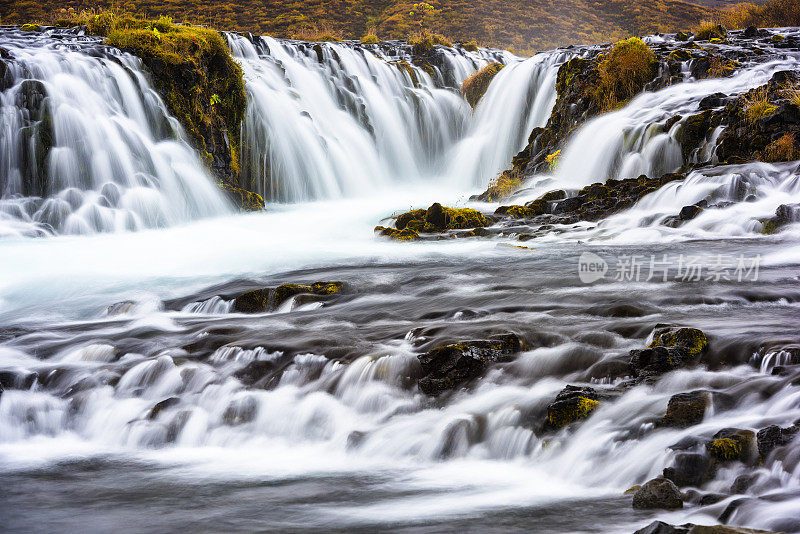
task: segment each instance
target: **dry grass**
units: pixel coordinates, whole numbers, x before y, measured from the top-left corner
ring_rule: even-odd
[[[744,110],[745,116],[750,123],[754,123],[759,119],[773,114],[777,109],[775,105],[771,103],[767,90],[763,87],[748,92],[742,97],[744,102]]]
[[[375,34],[372,33],[364,35],[361,39],[361,44],[375,44],[379,43],[379,39],[378,38]]]
[[[796,146],[796,142],[793,134],[787,133],[767,146],[764,150],[761,156],[761,160],[768,162],[791,161],[797,159],[800,155]]]
[[[658,63],[654,54],[640,38],[631,38],[616,43],[610,51],[603,55],[598,67],[600,75],[600,82],[593,96],[602,110],[607,111],[617,108],[641,91],[646,83],[653,79],[656,73]]]
[[[711,77],[718,78],[726,77],[732,74],[738,65],[735,61],[731,61],[722,56],[713,55],[710,60],[710,66],[707,74]]]
[[[488,196],[487,201],[497,201],[502,200],[508,197],[522,185],[524,177],[523,173],[516,169],[507,170],[494,177],[490,182],[487,190]]]
[[[709,40],[713,38],[717,38],[721,39],[725,38],[727,32],[723,26],[715,22],[706,20],[701,22],[700,25],[694,28],[695,38],[697,40]]]
[[[344,35],[341,31],[325,26],[312,25],[303,27],[298,30],[291,35],[291,38],[297,40],[313,42],[340,42],[344,39]]]
[[[800,0],[772,0],[760,5],[752,3],[741,3],[722,13],[724,24],[731,28],[745,28],[749,26],[766,27],[800,26]]]
[[[470,106],[474,109],[487,90],[491,82],[505,65],[498,63],[491,63],[475,73],[464,81],[461,87],[461,91]]]
[[[781,90],[781,95],[787,99],[793,104],[798,107],[800,107],[800,83],[786,84]]]

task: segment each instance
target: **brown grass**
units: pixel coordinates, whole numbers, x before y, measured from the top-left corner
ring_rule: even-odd
[[[754,123],[759,119],[773,114],[777,109],[775,105],[771,103],[767,90],[763,87],[751,91],[743,96],[745,115],[749,123]]]
[[[599,64],[600,82],[593,96],[602,110],[606,111],[614,109],[620,106],[642,90],[645,84],[655,76],[658,63],[654,54],[640,38],[631,38],[616,43],[610,51],[603,55]]]
[[[487,191],[488,195],[487,201],[497,201],[502,200],[508,197],[521,186],[525,175],[517,169],[513,169],[504,171],[490,180]]]
[[[302,27],[292,34],[291,38],[297,40],[315,42],[341,42],[344,38],[344,33],[327,26],[310,25]]]
[[[761,160],[768,162],[791,161],[797,159],[799,155],[794,136],[792,133],[787,133],[767,146],[762,153]]]
[[[796,83],[792,84],[788,84],[783,87],[781,91],[781,95],[787,99],[793,104],[798,107],[800,107],[800,83]]]
[[[710,66],[708,72],[709,77],[719,78],[726,77],[732,74],[735,68],[738,64],[725,58],[725,57],[717,55],[713,55],[710,60]]]
[[[700,25],[694,28],[695,38],[697,40],[709,40],[713,38],[718,38],[723,39],[726,35],[726,31],[724,27],[715,22],[706,20],[701,22]]]
[[[745,28],[750,26],[763,27],[772,27],[795,26],[800,25],[800,0],[772,0],[760,5],[749,3],[741,3],[722,13],[722,18],[725,25],[731,28]]]

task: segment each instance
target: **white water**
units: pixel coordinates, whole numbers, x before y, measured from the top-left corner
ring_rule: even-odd
[[[426,522],[436,518],[473,517],[500,509],[546,508],[561,502],[619,496],[625,488],[656,476],[672,459],[668,446],[689,435],[709,436],[726,425],[758,429],[772,423],[786,425],[800,417],[800,391],[788,386],[765,400],[758,391],[781,379],[746,365],[712,373],[702,369],[674,373],[654,386],[638,386],[601,408],[574,433],[543,439],[536,436],[523,416],[548,404],[563,386],[596,361],[642,344],[604,329],[602,343],[568,340],[522,354],[508,369],[492,371],[473,392],[462,392],[439,408],[407,383],[417,370],[414,334],[375,342],[371,352],[346,365],[315,354],[297,354],[275,389],[246,388],[230,375],[249,361],[277,359],[275,351],[224,346],[205,360],[191,359],[183,348],[186,322],[207,319],[212,326],[231,317],[222,298],[165,312],[161,302],[230,279],[325,265],[418,264],[421,275],[446,262],[498,265],[511,256],[531,258],[481,282],[447,264],[449,290],[475,298],[479,310],[498,281],[520,276],[535,283],[550,252],[499,248],[492,240],[404,245],[375,239],[371,229],[385,214],[439,200],[454,200],[504,166],[524,142],[530,127],[544,123],[552,103],[555,66],[564,59],[552,53],[504,68],[473,115],[454,92],[439,88],[419,70],[423,86],[414,89],[406,75],[377,57],[342,45],[325,45],[325,54],[336,49],[342,63],[315,64],[316,52],[302,53],[296,45],[266,40],[271,57],[254,56],[247,40],[231,37],[245,67],[252,99],[245,129],[252,145],[277,154],[270,182],[263,181],[264,166],[250,179],[276,200],[327,199],[287,206],[271,206],[267,213],[222,217],[170,228],[112,235],[0,240],[0,282],[0,322],[53,331],[64,347],[46,359],[16,343],[0,343],[0,365],[7,370],[64,373],[47,388],[9,389],[0,396],[0,463],[5,473],[48,468],[63,461],[121,456],[170,467],[169,477],[202,481],[241,480],[257,482],[311,478],[341,473],[388,477],[378,498],[318,505],[322,528]],[[694,175],[644,198],[638,205],[580,236],[638,242],[654,239],[752,235],[759,230],[754,218],[771,215],[776,205],[798,199],[796,166],[756,164]],[[616,114],[601,117],[578,132],[556,176],[540,177],[542,188],[577,187],[612,176],[618,164],[595,156],[609,150],[630,169],[669,167],[670,140],[636,133],[630,149],[615,134],[638,120],[653,122],[692,108],[692,99],[721,89],[743,90],[768,78],[772,66],[748,71],[736,79],[667,88],[660,96],[673,107],[654,111],[656,96],[644,95]],[[735,388],[737,405],[688,430],[652,429],[672,393],[701,388]],[[800,514],[797,498],[745,505],[732,522],[767,529]],[[627,297],[636,287],[580,286],[566,274],[565,281],[530,298],[553,307],[568,294],[589,294],[597,304]],[[700,199],[741,200],[737,180],[757,201],[705,213],[678,230],[657,223]],[[752,494],[796,492],[800,487],[798,462],[755,469],[760,478]],[[267,328],[287,331],[295,314],[310,319],[302,327],[322,334],[350,327],[333,306],[326,316],[282,309]],[[353,75],[359,82],[368,119],[381,125],[370,132],[339,104],[333,86]],[[419,307],[436,304],[436,291],[416,294],[412,283],[390,293],[359,297],[379,308],[389,302],[419,298]],[[666,521],[713,523],[733,496],[715,506],[658,515]],[[699,314],[742,317],[758,308],[739,309],[733,300],[716,307],[687,306],[672,312],[690,319]],[[163,347],[145,353],[120,351],[115,345],[136,338],[163,340]],[[128,313],[108,317],[106,307],[127,298],[137,302]],[[740,470],[723,471],[709,489],[727,490]],[[402,280],[389,270],[363,275],[391,286]],[[171,396],[180,401],[149,420],[152,405]],[[545,321],[552,310],[524,312],[527,324]],[[645,522],[636,519],[604,530],[629,532]],[[798,311],[796,303],[775,303],[783,318]],[[386,328],[404,319],[396,316],[364,327]],[[559,316],[593,333],[583,317]],[[115,386],[102,381],[108,372],[122,374]],[[457,57],[454,69],[463,78],[469,71]],[[351,443],[352,432],[365,432],[357,447]],[[674,287],[648,289],[647,295],[673,291]],[[408,109],[426,110],[409,122]],[[504,311],[496,313],[501,322],[516,314]],[[283,188],[273,188],[275,176],[283,176]],[[287,70],[283,79],[275,61]]]
[[[110,52],[90,43],[76,48],[66,42],[6,34],[8,38],[3,44],[12,57],[6,77],[12,84],[0,95],[0,237],[45,235],[53,233],[80,234],[125,231],[171,226],[198,218],[227,213],[231,210],[206,173],[196,154],[183,138],[177,121],[169,116],[159,97],[150,87],[136,58],[119,52],[105,58]],[[42,128],[40,116],[32,116],[18,105],[24,80],[38,80],[44,85],[47,97],[42,107],[51,118],[53,134],[52,148],[43,164],[43,188],[29,192],[24,183],[39,171],[34,164],[26,164],[24,153],[36,154],[38,142],[21,133],[22,127],[31,128],[35,135]],[[98,54],[88,54],[94,46]]]
[[[545,124],[555,99],[555,75],[558,66],[570,56],[562,52],[543,54],[524,62],[507,53],[440,49],[446,72],[435,71],[434,79],[424,70],[411,64],[405,50],[332,43],[320,43],[321,61],[316,50],[307,44],[281,41],[266,37],[250,40],[234,34],[227,35],[232,49],[244,68],[250,101],[243,129],[243,179],[247,186],[274,201],[291,201],[364,195],[421,181],[448,183],[460,190],[481,186],[509,164],[510,158],[524,146],[530,128]],[[510,66],[502,70],[473,114],[457,90],[466,77],[490,61],[502,61]],[[416,86],[409,72],[397,66],[400,60],[413,70]],[[442,86],[447,80],[455,86]]]

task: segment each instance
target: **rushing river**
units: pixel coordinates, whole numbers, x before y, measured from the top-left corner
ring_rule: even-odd
[[[376,238],[371,228],[391,214],[433,203],[462,204],[525,145],[529,129],[547,122],[558,66],[582,50],[558,50],[523,61],[506,53],[446,51],[446,73],[415,70],[418,81],[394,66],[403,48],[325,44],[322,56],[305,44],[228,35],[230,46],[245,70],[250,98],[244,133],[253,150],[243,171],[251,186],[272,200],[264,213],[237,215],[224,201],[133,57],[71,33],[59,40],[7,32],[0,39],[14,60],[0,95],[0,169],[4,171],[0,247],[0,418],[1,528],[10,531],[156,532],[193,529],[203,531],[632,532],[657,518],[672,523],[730,524],[800,533],[800,443],[779,459],[758,467],[724,466],[703,490],[726,494],[718,503],[667,512],[633,510],[625,490],[659,475],[677,453],[669,447],[691,437],[707,438],[723,427],[789,426],[800,418],[800,385],[790,355],[774,348],[800,345],[800,229],[795,225],[774,236],[760,236],[758,219],[772,215],[778,205],[800,200],[798,163],[740,165],[701,171],[643,198],[637,205],[598,224],[582,224],[521,244],[506,237],[403,244]],[[555,185],[572,189],[613,174],[675,171],[674,132],[653,136],[646,126],[692,108],[701,97],[719,91],[735,94],[764,83],[776,71],[797,67],[797,52],[744,69],[729,80],[681,83],[634,99],[627,107],[590,122],[573,135],[558,172],[534,178],[518,198],[531,199]],[[547,406],[566,384],[612,385],[659,322],[701,328],[711,339],[704,366],[671,372],[653,385],[635,385],[604,405],[574,431],[536,435]],[[433,400],[417,389],[418,355],[441,344],[509,331],[527,338],[534,348],[495,367],[473,386]],[[273,313],[243,314],[231,310],[231,299],[249,289],[319,280],[343,280],[347,291],[324,303],[291,300]],[[43,83],[56,132],[44,190],[22,191],[35,143],[37,126],[30,103],[18,95],[30,78]],[[673,393],[712,390],[716,399],[701,424],[684,429],[654,427]],[[452,88],[477,68],[492,60],[507,63],[474,113]],[[731,203],[678,228],[662,226],[664,218],[703,197]],[[609,266],[604,278],[583,282],[578,267],[584,252],[596,255]],[[275,370],[267,382],[251,380],[240,372],[255,361]],[[756,476],[745,492],[730,494],[730,487],[742,473]],[[697,280],[684,269],[689,257],[706,269]],[[709,275],[724,257],[726,277]],[[34,131],[20,148],[23,122]],[[652,259],[660,259],[662,271],[649,277]],[[639,272],[629,269],[632,256],[642,261]]]

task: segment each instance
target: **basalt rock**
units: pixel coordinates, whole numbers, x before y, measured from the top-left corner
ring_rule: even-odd
[[[757,436],[757,447],[759,455],[762,461],[766,461],[772,452],[776,449],[787,445],[793,441],[800,431],[800,427],[796,424],[789,427],[782,428],[777,425],[772,425],[758,431]]]
[[[423,377],[419,380],[419,387],[421,391],[429,395],[438,395],[447,390],[454,389],[477,377],[481,376],[488,366],[493,363],[511,361],[517,353],[527,349],[527,343],[520,337],[512,333],[492,335],[488,339],[465,341],[435,348],[428,352],[417,356],[422,368]]]
[[[261,195],[230,184],[222,182],[218,184],[230,200],[243,211],[262,211],[265,206],[265,202]]]
[[[777,534],[777,533],[769,531],[730,526],[726,525],[714,525],[710,526],[690,524],[686,524],[678,526],[673,525],[660,521],[654,521],[645,527],[634,532],[634,534]]]
[[[329,297],[341,292],[345,287],[344,282],[324,282],[320,281],[309,285],[299,284],[284,284],[277,287],[252,290],[238,296],[234,301],[232,311],[242,313],[257,313],[274,310],[290,298],[301,295],[315,296],[317,300],[325,300]]]
[[[800,203],[795,204],[782,204],[776,209],[775,216],[762,221],[762,233],[767,235],[772,234],[789,224],[800,221]]]
[[[16,106],[23,111],[22,123],[19,133],[26,141],[19,145],[23,148],[18,156],[23,163],[22,168],[26,170],[22,182],[22,194],[26,196],[46,196],[48,191],[48,176],[47,167],[48,157],[54,142],[54,135],[52,119],[52,114],[46,89],[43,83],[37,80],[26,80],[21,83],[16,96]],[[1,177],[0,184],[4,186],[6,177]]]
[[[697,487],[712,479],[714,475],[716,463],[711,457],[705,454],[688,452],[686,453],[678,453],[675,457],[673,464],[663,470],[663,476],[671,481],[678,487],[692,486]]]
[[[701,355],[707,350],[708,340],[705,334],[698,329],[665,326],[655,328],[653,339],[647,349],[638,349],[630,351],[630,363],[631,371],[638,381],[653,381],[662,374],[678,368],[687,367],[696,363]]]
[[[646,482],[641,488],[634,493],[632,504],[634,509],[677,509],[683,507],[683,501],[682,496],[679,490],[673,482],[663,477],[659,477]]]
[[[478,229],[488,226],[491,222],[481,212],[470,208],[455,208],[445,207],[438,203],[434,203],[427,209],[417,209],[399,215],[395,220],[395,228],[380,226],[375,227],[374,231],[382,236],[402,241],[412,241],[420,239],[420,233],[429,234],[443,234],[453,230]]]

